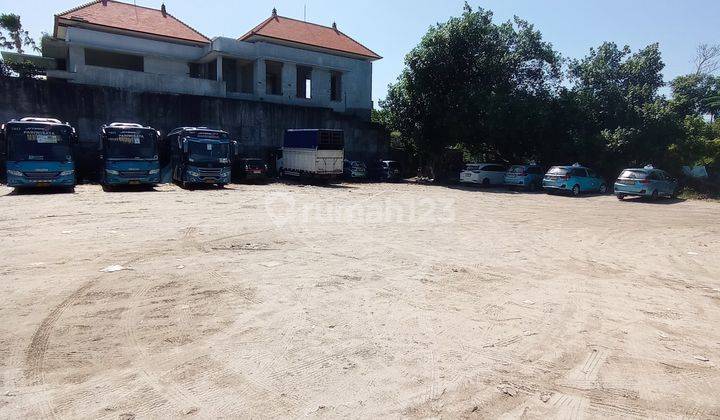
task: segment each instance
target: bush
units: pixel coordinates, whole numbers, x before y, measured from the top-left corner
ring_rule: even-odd
[[[11,73],[11,71],[4,61],[0,60],[0,77],[9,77]]]
[[[22,63],[10,62],[5,62],[0,59],[0,76],[7,77],[15,76],[21,78],[33,78],[45,74],[45,69],[37,66],[28,61],[20,62]]]

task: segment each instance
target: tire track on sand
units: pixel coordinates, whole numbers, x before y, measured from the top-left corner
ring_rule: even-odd
[[[154,390],[171,405],[180,410],[185,410],[193,407],[207,409],[194,394],[184,389],[170,378],[163,378],[169,371],[159,372],[154,364],[146,348],[141,344],[136,332],[137,326],[141,321],[138,311],[138,304],[153,286],[150,282],[135,291],[133,302],[137,303],[126,312],[123,325],[124,335],[134,352],[135,367],[142,376],[142,381]],[[217,418],[218,414],[210,410],[209,416]]]
[[[89,281],[72,293],[49,313],[43,320],[32,336],[30,344],[26,350],[25,355],[25,361],[26,367],[24,375],[31,385],[40,386],[45,385],[45,356],[49,347],[49,340],[57,322],[68,307],[72,306],[84,293],[95,285],[97,278]],[[55,411],[48,395],[43,401],[45,405],[44,410],[44,415],[48,417],[56,417]]]

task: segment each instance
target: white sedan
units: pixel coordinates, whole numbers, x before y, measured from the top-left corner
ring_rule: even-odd
[[[499,185],[503,185],[506,172],[506,168],[502,165],[489,163],[475,163],[471,164],[467,164],[465,170],[460,173],[460,182],[467,183],[480,184],[484,186]]]

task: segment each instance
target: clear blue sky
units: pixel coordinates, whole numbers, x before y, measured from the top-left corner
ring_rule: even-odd
[[[629,46],[634,50],[653,42],[659,42],[666,67],[664,72],[665,80],[690,72],[696,46],[701,42],[720,43],[720,0],[489,0],[469,2],[474,7],[481,6],[494,12],[497,21],[503,21],[517,15],[533,23],[543,34],[544,38],[566,57],[581,57],[591,48],[606,40]],[[415,46],[428,27],[462,11],[463,0],[381,0],[358,1],[318,0],[265,0],[255,1],[221,0],[165,0],[168,11],[208,36],[238,37],[270,15],[272,7],[276,6],[280,15],[303,19],[303,6],[307,5],[308,21],[329,25],[336,20],[340,29],[384,57],[374,65],[373,99],[377,101],[385,96],[387,84],[395,80],[402,68],[405,54]],[[81,4],[87,0],[26,0],[22,1],[0,0],[0,12],[10,11],[20,14],[25,27],[37,38],[44,31],[51,32],[54,14]],[[137,0],[137,4],[158,8],[162,0]]]

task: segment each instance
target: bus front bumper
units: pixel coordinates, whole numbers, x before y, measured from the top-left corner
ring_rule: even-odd
[[[225,168],[215,171],[203,171],[202,169],[188,168],[185,173],[184,179],[187,184],[211,184],[226,185],[231,182],[231,173],[230,168]]]
[[[126,185],[156,185],[160,183],[160,176],[159,171],[155,173],[150,173],[142,175],[123,176],[123,175],[112,173],[106,170],[105,177],[103,183],[105,185],[113,186]]]
[[[74,171],[62,171],[55,174],[51,173],[42,173],[42,175],[29,175],[23,172],[14,170],[7,170],[7,186],[15,188],[57,187],[72,187],[76,184]]]

